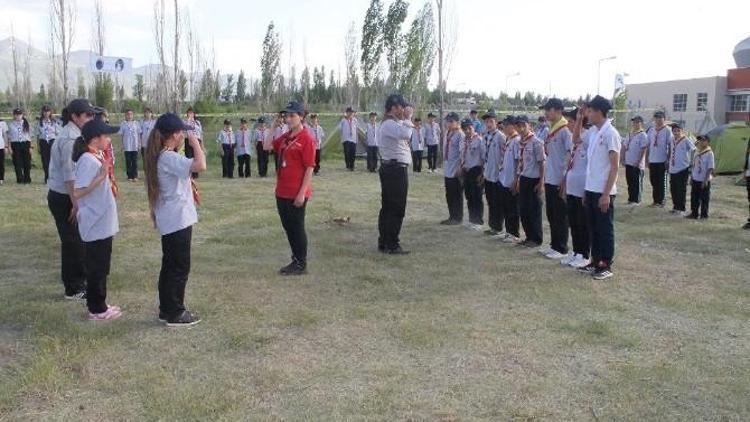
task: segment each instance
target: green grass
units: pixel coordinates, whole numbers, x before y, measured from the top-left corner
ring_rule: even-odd
[[[31,186],[16,186],[9,172],[0,196],[0,420],[491,420],[747,420],[750,416],[750,273],[749,234],[738,229],[746,217],[744,190],[722,176],[714,186],[711,220],[702,223],[668,217],[663,210],[618,208],[616,278],[599,284],[524,250],[490,241],[461,227],[442,227],[436,223],[446,216],[441,175],[412,175],[403,242],[413,253],[408,257],[387,257],[376,253],[376,225],[380,191],[376,176],[365,172],[360,161],[356,173],[345,172],[339,160],[323,162],[323,175],[314,179],[315,196],[308,209],[307,225],[310,242],[310,275],[293,279],[280,278],[275,272],[288,261],[289,250],[275,210],[272,179],[223,180],[214,154],[208,171],[199,181],[204,200],[193,242],[193,266],[187,292],[187,301],[205,320],[190,330],[169,330],[156,322],[156,283],[160,262],[160,239],[149,223],[143,186],[122,183],[122,198],[118,201],[121,231],[115,240],[108,301],[123,307],[125,315],[120,321],[100,324],[85,322],[85,307],[62,300],[58,272],[58,242],[37,168]],[[351,217],[351,223],[344,226],[329,222],[336,217]]]

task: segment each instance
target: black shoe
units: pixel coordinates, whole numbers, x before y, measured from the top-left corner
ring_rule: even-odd
[[[162,323],[166,323],[168,319],[168,317],[166,313],[160,311],[158,315],[158,321]]]
[[[687,219],[698,219],[698,215],[694,214],[689,214],[684,217]]]
[[[541,247],[541,243],[538,243],[530,240],[526,240],[522,242],[518,245],[528,248],[537,248]]]
[[[580,268],[577,269],[578,272],[585,274],[592,275],[596,272],[598,268],[592,263],[590,263],[584,267]]]
[[[407,255],[411,252],[410,251],[404,250],[401,246],[397,246],[397,247],[390,249],[389,249],[385,252],[390,255]]]
[[[306,268],[306,264],[298,261],[294,259],[290,264],[284,267],[279,270],[280,275],[289,276],[302,275],[307,273]]]
[[[67,300],[74,301],[86,302],[87,298],[87,294],[86,291],[81,291],[76,293],[70,294],[70,295],[66,293],[63,297]]]
[[[614,274],[611,269],[610,267],[599,267],[593,272],[592,277],[595,280],[600,281],[605,280],[612,277]]]
[[[176,316],[171,318],[166,321],[166,326],[171,327],[188,327],[193,326],[197,324],[201,321],[200,317],[196,314],[194,314],[189,311],[185,310],[180,313]]]
[[[461,222],[456,220],[451,219],[447,219],[440,222],[441,225],[452,226],[461,224]]]
[[[749,221],[743,225],[741,229],[750,230],[750,221]]]

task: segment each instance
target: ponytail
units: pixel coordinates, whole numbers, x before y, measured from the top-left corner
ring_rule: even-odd
[[[145,180],[146,184],[147,192],[152,219],[154,218],[154,209],[159,198],[159,191],[158,172],[157,170],[159,157],[161,153],[165,148],[165,142],[170,138],[172,134],[163,134],[159,129],[155,129],[150,132],[144,158],[144,170],[146,174]]]
[[[62,126],[66,126],[67,124],[71,119],[70,113],[69,112],[67,108],[63,108],[61,112],[61,120]]]
[[[22,124],[23,132],[27,132],[26,133],[30,132],[30,125],[26,117],[25,116],[21,118],[23,122]]]
[[[71,157],[73,162],[77,162],[84,153],[88,152],[88,148],[89,144],[81,137],[79,136],[74,142],[72,153]]]

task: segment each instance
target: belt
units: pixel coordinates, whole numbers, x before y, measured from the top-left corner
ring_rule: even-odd
[[[382,160],[381,163],[382,166],[394,166],[398,167],[407,168],[410,166],[406,163],[398,162],[400,161],[393,159],[395,160]]]

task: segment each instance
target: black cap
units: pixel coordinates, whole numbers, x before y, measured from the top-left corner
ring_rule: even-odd
[[[597,94],[592,100],[588,102],[587,107],[597,110],[601,111],[605,115],[612,109],[612,105],[610,101],[603,97]]]
[[[427,117],[430,118],[434,118],[437,116],[433,113],[431,112],[429,113],[428,113]]]
[[[511,115],[507,115],[503,120],[502,123],[505,125],[514,125],[516,120],[516,118],[515,117]]]
[[[240,124],[244,124],[247,123],[247,119],[243,117],[240,120]]]
[[[67,106],[67,111],[71,114],[80,114],[84,113],[97,114],[103,113],[104,109],[100,107],[93,106],[89,100],[79,98],[71,101]]]
[[[653,117],[656,118],[665,118],[666,116],[664,112],[665,111],[658,111],[654,112]]]
[[[401,94],[392,94],[387,97],[385,104],[385,110],[388,111],[394,106],[409,107],[410,105],[406,100]]]
[[[414,119],[413,117],[413,122],[420,122],[423,120],[419,117],[415,117]]]
[[[173,113],[165,113],[158,118],[155,124],[155,128],[161,132],[165,134],[176,132],[182,130],[190,130],[194,129],[185,124],[180,117]]]
[[[257,123],[260,124],[265,124],[266,122],[266,118],[264,116],[260,116],[257,120]]]
[[[478,113],[477,109],[473,108],[470,110],[470,114],[478,114]]]
[[[709,135],[705,134],[703,135],[701,135],[697,136],[697,140],[700,141],[704,140],[710,143],[711,141]]]
[[[458,122],[461,120],[459,116],[456,112],[450,112],[445,116],[445,120],[448,121],[453,121]]]
[[[516,116],[514,120],[514,124],[517,125],[522,124],[526,124],[530,123],[528,116],[524,115],[519,115],[521,116]]]
[[[549,110],[554,109],[559,110],[563,110],[564,106],[562,100],[552,97],[554,98],[549,98],[545,104],[539,107],[540,109]]]
[[[461,127],[462,129],[468,127],[474,127],[474,123],[470,118],[466,118],[461,121]]]
[[[677,128],[678,129],[682,129],[682,127],[679,123],[675,122],[672,122],[667,125],[673,129]]]
[[[348,113],[355,113],[356,111],[350,106],[346,108],[345,112]]]
[[[643,123],[643,119],[640,115],[633,117],[631,120],[631,122],[634,122]]]
[[[108,125],[99,119],[93,119],[82,126],[81,131],[81,135],[85,141],[89,141],[99,136],[107,134],[113,134],[119,131],[119,126],[112,126]]]
[[[24,110],[21,108],[14,108],[12,113],[14,114],[12,115],[20,115],[24,113]]]
[[[491,109],[492,110],[488,110],[482,117],[483,120],[491,118],[497,118],[497,115],[495,111]]]
[[[562,114],[567,118],[569,118],[575,120],[577,119],[577,117],[579,109],[576,106],[576,108],[569,110],[564,110]]]
[[[288,113],[288,114],[292,113],[296,114],[300,116],[304,116],[305,114],[305,109],[304,105],[300,102],[296,101],[290,101],[286,106],[284,110],[282,110],[282,113]]]

